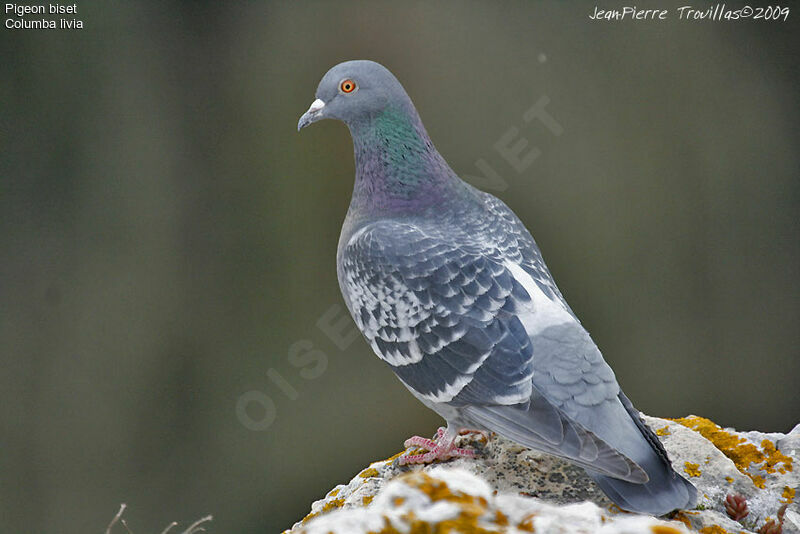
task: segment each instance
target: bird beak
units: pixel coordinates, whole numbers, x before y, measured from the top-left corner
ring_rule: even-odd
[[[300,118],[298,124],[298,132],[306,126],[323,118],[322,113],[326,103],[319,98],[314,101],[306,112]]]

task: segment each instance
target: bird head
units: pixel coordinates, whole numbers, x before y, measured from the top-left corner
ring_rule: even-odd
[[[341,63],[333,67],[324,75],[317,88],[316,98],[307,111],[299,118],[298,131],[306,126],[319,120],[328,118],[340,120],[349,126],[359,123],[368,122],[386,108],[390,103],[413,107],[408,96],[400,83],[389,70],[376,62],[365,60],[354,60]]]

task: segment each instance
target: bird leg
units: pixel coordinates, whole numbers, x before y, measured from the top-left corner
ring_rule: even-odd
[[[406,440],[404,444],[406,448],[414,447],[428,451],[424,453],[401,456],[399,460],[400,465],[432,463],[437,460],[445,460],[456,457],[471,458],[475,456],[475,452],[469,449],[455,447],[455,440],[459,434],[455,429],[440,427],[432,440],[418,436],[414,436]]]

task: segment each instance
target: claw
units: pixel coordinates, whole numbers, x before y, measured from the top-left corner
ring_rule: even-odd
[[[405,441],[405,448],[415,447],[427,451],[427,452],[402,456],[398,460],[400,465],[419,464],[430,463],[439,460],[445,460],[456,457],[471,458],[475,458],[475,452],[469,449],[454,447],[455,441],[458,434],[449,428],[440,427],[432,440],[418,436],[414,436]],[[469,431],[465,433],[478,432],[476,431]]]

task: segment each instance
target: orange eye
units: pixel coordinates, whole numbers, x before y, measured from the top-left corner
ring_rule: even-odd
[[[340,84],[340,88],[341,92],[346,93],[352,93],[356,88],[356,84],[353,80],[349,79],[344,79]]]

